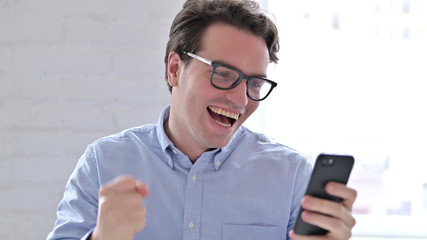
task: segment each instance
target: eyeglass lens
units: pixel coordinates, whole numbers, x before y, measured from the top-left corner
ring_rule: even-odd
[[[215,87],[223,89],[230,89],[236,87],[239,82],[239,80],[243,77],[240,73],[233,69],[228,68],[224,66],[217,66],[213,70],[211,80],[212,78],[212,83]],[[249,77],[247,80],[247,93],[252,99],[259,100],[265,98],[269,93],[272,87],[271,83],[261,78]]]

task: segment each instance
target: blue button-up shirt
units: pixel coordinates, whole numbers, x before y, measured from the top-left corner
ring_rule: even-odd
[[[210,239],[214,240],[227,239],[287,239],[288,232],[293,228],[299,205],[311,172],[311,166],[301,154],[266,137],[242,127],[236,132],[226,147],[203,153],[194,164],[178,149],[173,144],[165,133],[163,126],[169,117],[169,107],[162,112],[158,123],[130,129],[117,134],[100,139],[90,145],[80,159],[66,186],[65,192],[57,211],[57,219],[53,231],[49,234],[48,239],[85,239],[90,235],[96,225],[98,205],[98,193],[100,186],[123,174],[131,175],[147,183],[150,193],[149,197],[143,200],[147,210],[146,217],[147,221],[145,229],[136,235],[134,239],[163,239],[167,240],[180,239]]]

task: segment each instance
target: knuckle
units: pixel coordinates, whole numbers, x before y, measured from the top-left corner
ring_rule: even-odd
[[[131,176],[122,176],[124,177],[120,178],[120,182],[125,185],[136,185],[136,183],[135,179]]]
[[[138,194],[132,194],[132,195],[128,197],[128,200],[131,205],[137,206],[142,205],[142,200],[143,200],[142,196],[141,196]]]
[[[101,197],[99,198],[99,202],[98,204],[100,209],[106,209],[110,208],[111,204],[112,204],[111,201],[112,203],[111,199],[110,199],[106,197]]]
[[[356,225],[356,219],[352,216],[350,221],[352,222],[350,223],[352,228],[353,227]]]
[[[106,195],[106,190],[107,192],[108,186],[107,188],[104,184],[102,187],[101,185],[99,192],[99,196],[103,196]]]
[[[134,207],[133,210],[135,214],[135,215],[139,216],[143,216],[144,214],[144,210],[143,206],[138,206],[138,205]]]
[[[138,226],[136,226],[138,232],[139,231],[140,231],[144,229],[146,225],[146,219],[144,218],[140,221],[139,222]]]
[[[358,194],[358,193],[355,189],[351,189],[352,191],[351,192],[353,199],[356,199]]]
[[[342,222],[343,221],[336,220],[331,224],[333,224],[333,228],[336,229],[344,229],[348,227]]]
[[[350,239],[352,236],[352,232],[350,231],[346,231],[346,233],[344,235],[344,239]]]
[[[340,204],[338,206],[338,211],[341,216],[346,216],[344,215],[348,214],[349,211],[344,205]]]

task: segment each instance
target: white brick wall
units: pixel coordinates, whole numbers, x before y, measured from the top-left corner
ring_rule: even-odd
[[[169,102],[169,94],[164,78],[163,58],[170,24],[184,0],[93,0],[89,1],[27,0],[0,0],[0,239],[44,239],[53,226],[56,208],[64,190],[65,183],[87,145],[96,139],[123,129],[156,121],[160,112]]]

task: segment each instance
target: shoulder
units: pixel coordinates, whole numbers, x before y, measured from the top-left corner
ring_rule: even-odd
[[[269,137],[264,134],[252,131],[245,127],[240,127],[237,142],[251,147],[255,150],[263,151],[276,152],[280,152],[289,154],[297,158],[301,158],[306,159],[306,157],[300,152],[288,146],[278,142],[274,139]]]
[[[236,135],[236,139],[234,139],[236,145],[235,148],[242,155],[246,155],[250,159],[260,159],[264,161],[270,161],[283,163],[287,165],[292,165],[295,167],[299,167],[310,168],[311,164],[309,163],[308,159],[305,155],[298,151],[290,147],[278,142],[262,133],[254,132],[245,127],[241,127]]]
[[[103,137],[96,140],[89,145],[90,149],[98,150],[105,149],[113,149],[118,147],[120,148],[128,146],[144,144],[149,144],[153,142],[153,139],[157,139],[156,129],[156,125],[152,124],[148,124],[146,125],[140,126],[127,129],[114,134]]]
[[[129,175],[138,176],[138,171],[142,172],[148,159],[154,159],[161,155],[161,148],[156,133],[155,126],[145,125],[144,126],[127,129],[118,133],[98,139],[88,146],[81,162],[82,166],[88,166],[85,168],[94,169],[98,173],[101,185],[110,181],[116,177],[124,174]]]
[[[148,125],[144,125],[127,129],[124,130],[117,133],[100,138],[94,141],[93,144],[97,145],[106,143],[111,142],[117,143],[135,140],[137,139],[150,137],[151,135],[155,134],[156,130],[156,126],[153,124],[146,124]]]

